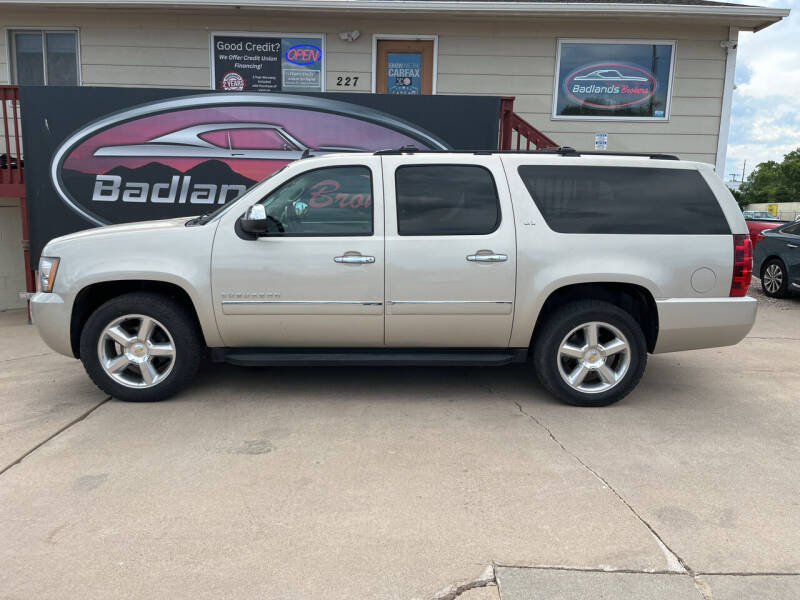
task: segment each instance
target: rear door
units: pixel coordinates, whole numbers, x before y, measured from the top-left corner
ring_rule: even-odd
[[[419,154],[383,157],[386,226],[386,300],[385,333],[386,345],[392,347],[441,347],[503,348],[508,346],[514,310],[516,263],[516,242],[511,202],[503,169],[495,156]]]

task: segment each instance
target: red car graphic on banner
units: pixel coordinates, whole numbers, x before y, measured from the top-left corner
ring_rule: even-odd
[[[150,103],[101,118],[75,133],[64,141],[52,157],[50,172],[55,190],[70,208],[93,224],[100,225],[152,218],[154,207],[164,217],[197,214],[210,210],[208,205],[225,203],[285,164],[306,154],[316,155],[334,152],[368,151],[414,145],[422,149],[448,149],[447,145],[435,136],[400,118],[369,108],[326,98],[281,94],[245,93],[236,94],[199,94]]]

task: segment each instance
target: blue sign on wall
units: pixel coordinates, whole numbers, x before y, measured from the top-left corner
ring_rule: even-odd
[[[422,53],[395,53],[389,52],[387,58],[387,93],[392,94],[396,94],[417,95],[421,94],[421,89]]]

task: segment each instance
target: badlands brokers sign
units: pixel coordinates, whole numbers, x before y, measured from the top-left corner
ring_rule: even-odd
[[[634,65],[630,65],[615,63],[601,63],[585,66],[580,68],[567,77],[564,85],[566,93],[575,101],[586,106],[598,108],[617,108],[634,105],[645,102],[653,96],[656,88],[656,81],[651,73]]]
[[[559,44],[556,90],[554,96],[553,117],[557,119],[640,119],[663,120],[668,118],[672,66],[674,58],[674,42],[605,42],[573,40],[561,40]]]
[[[500,102],[496,97],[421,96],[413,98],[339,93],[320,95],[192,92],[173,90],[113,88],[30,88],[21,88],[28,205],[34,265],[44,244],[54,237],[92,226],[202,214],[231,200],[258,181],[304,153],[318,155],[334,152],[370,151],[412,145],[422,149],[478,149],[496,147]],[[300,62],[306,49],[291,55]],[[461,126],[466,115],[472,127]]]

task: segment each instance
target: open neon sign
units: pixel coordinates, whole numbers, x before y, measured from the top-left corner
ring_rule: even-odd
[[[290,47],[286,52],[285,55],[286,60],[297,65],[307,65],[315,63],[319,61],[321,57],[321,50],[320,48],[310,44],[301,44]]]

